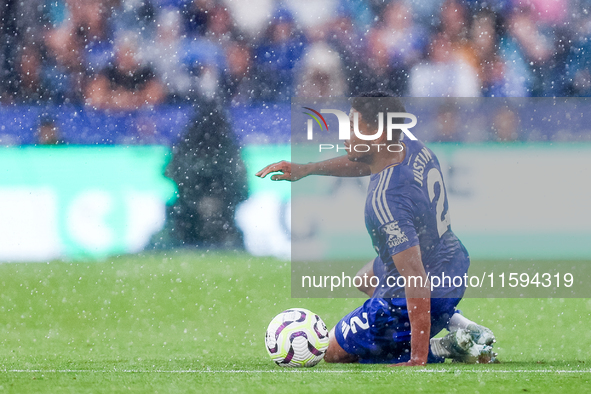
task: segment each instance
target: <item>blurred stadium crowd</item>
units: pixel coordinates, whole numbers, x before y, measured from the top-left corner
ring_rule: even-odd
[[[164,103],[183,103],[215,98],[236,104],[287,101],[292,96],[352,96],[361,91],[372,89],[386,89],[404,96],[429,97],[512,97],[591,96],[591,31],[590,2],[583,0],[492,0],[488,2],[453,0],[327,0],[323,1],[225,0],[4,0],[0,12],[0,97],[3,104],[18,103],[84,104],[101,109],[132,109]]]
[[[0,145],[155,144],[172,146],[173,156],[165,174],[177,184],[177,201],[168,207],[166,228],[152,240],[153,247],[187,245],[242,247],[242,233],[234,220],[236,208],[249,196],[246,167],[240,158],[240,148],[249,144],[288,143],[290,139],[289,121],[291,96],[318,97],[354,96],[362,91],[384,89],[405,97],[556,97],[591,96],[591,0],[384,0],[0,0]],[[444,100],[425,106],[420,116],[427,125],[421,139],[430,142],[590,141],[585,106],[553,102],[539,103],[486,100],[486,111],[459,111],[457,102]],[[260,213],[254,209],[245,223],[260,223]],[[277,212],[283,212],[283,203],[277,200]]]

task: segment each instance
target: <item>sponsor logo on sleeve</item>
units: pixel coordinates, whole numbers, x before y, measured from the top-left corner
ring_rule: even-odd
[[[408,241],[408,238],[404,232],[400,228],[397,221],[392,222],[387,224],[382,227],[382,231],[387,235],[387,243],[390,248],[397,246],[403,243]]]

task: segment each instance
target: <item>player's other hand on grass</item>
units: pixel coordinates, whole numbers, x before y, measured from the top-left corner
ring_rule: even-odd
[[[425,366],[427,362],[427,360],[415,360],[411,359],[410,361],[402,363],[391,364],[388,366],[393,367],[408,367],[421,366]]]
[[[274,172],[278,172],[281,174],[275,174],[271,176],[271,180],[276,181],[282,180],[291,181],[296,181],[306,176],[305,169],[305,165],[297,164],[286,161],[282,161],[267,166],[255,174],[255,175],[259,177],[264,178],[269,174]]]

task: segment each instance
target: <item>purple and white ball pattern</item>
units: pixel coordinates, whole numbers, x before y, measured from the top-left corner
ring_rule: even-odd
[[[265,340],[267,350],[272,360],[280,366],[287,367],[311,367],[319,363],[323,358],[329,344],[328,331],[325,324],[319,316],[308,310],[300,308],[293,308],[282,312],[275,317],[271,322],[268,327]]]

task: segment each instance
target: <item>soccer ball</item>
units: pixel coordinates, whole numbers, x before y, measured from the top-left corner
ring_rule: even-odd
[[[278,365],[284,367],[311,367],[319,363],[323,358],[329,344],[328,331],[325,324],[319,316],[308,310],[300,308],[293,308],[282,312],[275,317],[270,323],[266,332],[266,337],[265,341],[267,350],[272,360]]]

